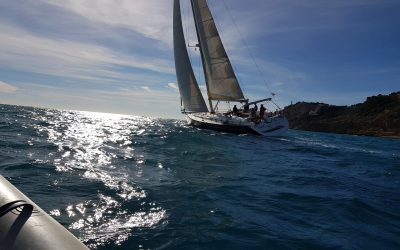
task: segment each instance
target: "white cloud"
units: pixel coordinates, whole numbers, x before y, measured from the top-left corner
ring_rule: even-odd
[[[147,92],[151,92],[151,91],[150,87],[146,86],[141,86],[141,89],[145,90]]]
[[[168,87],[172,89],[177,90],[178,89],[178,85],[177,87],[176,83],[167,83],[167,87]]]
[[[156,76],[145,72],[137,73],[118,70],[117,67],[151,70],[159,73],[174,74],[173,65],[170,60],[157,58],[160,54],[144,56],[139,50],[130,54],[119,53],[114,48],[93,44],[45,37],[17,28],[0,24],[0,64],[2,68],[88,81],[99,83],[110,83],[123,82],[124,85],[134,81],[147,83],[157,81]],[[58,0],[40,0],[82,16],[93,22],[103,23],[111,25],[127,27],[147,37],[171,43],[172,17],[172,1],[146,0],[137,0],[133,1],[123,0],[119,1],[103,0],[94,1]],[[241,39],[239,35],[235,30],[233,25],[227,25],[227,15],[220,15],[223,10],[221,3],[211,1],[210,3],[219,18],[224,17],[221,21],[224,30],[226,45],[238,44]],[[240,32],[251,33],[255,30],[254,24],[247,19],[241,22]],[[292,74],[273,65],[268,65],[267,69],[274,69],[270,71],[281,72],[279,75],[286,78]],[[248,58],[249,54],[239,50],[233,58],[234,65],[238,63],[236,59]],[[188,2],[182,4],[185,10]],[[276,79],[282,82],[286,79]],[[184,19],[192,21],[188,17]]]
[[[155,0],[98,0],[94,1],[86,0],[41,0],[41,1],[85,18],[90,22],[125,28],[141,34],[145,37],[157,40],[168,46],[168,49],[172,47],[172,38],[173,0]],[[224,6],[220,1],[209,1],[210,9],[215,15],[216,22],[221,34],[226,42],[225,46],[232,47],[242,47],[242,36],[257,35],[265,17],[264,11],[259,9],[261,6],[265,11],[266,7],[259,3],[254,4],[256,10],[243,16],[241,6],[237,5],[242,1],[235,1],[236,5],[231,8],[232,16],[240,16],[239,31],[232,23],[231,15],[228,15]],[[181,1],[181,6],[183,21],[185,32],[189,31],[191,34],[185,34],[191,45],[195,44],[197,40],[189,1]]]
[[[117,1],[113,0],[98,0],[94,1],[82,0],[41,0],[49,4],[55,5],[86,18],[91,21],[114,26],[118,26],[130,29],[143,35],[146,37],[162,41],[166,44],[172,44],[171,40],[172,8],[172,1],[158,0],[121,0]]]
[[[17,91],[18,89],[18,88],[14,86],[3,81],[0,81],[0,94],[1,92],[6,93],[13,93]]]
[[[4,69],[12,69],[20,71],[85,80],[108,81],[128,81],[136,78],[134,74],[115,69],[121,67],[135,69],[143,69],[161,73],[165,73],[169,74],[174,72],[170,62],[166,60],[135,54],[128,55],[120,53],[105,47],[93,44],[73,42],[65,40],[53,39],[38,36],[17,28],[0,24],[0,66]]]

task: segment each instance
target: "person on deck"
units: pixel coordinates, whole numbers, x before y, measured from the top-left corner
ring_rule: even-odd
[[[233,113],[234,115],[238,115],[238,109],[236,105],[234,105],[233,109]]]
[[[256,116],[256,110],[253,106],[253,108],[251,108],[251,118],[255,118]]]
[[[249,111],[249,105],[247,104],[245,104],[243,108],[243,112],[246,113]]]
[[[263,105],[264,104],[261,104],[260,109],[259,115],[262,120],[264,117],[264,116],[266,109]]]
[[[256,113],[258,111],[258,107],[257,104],[254,104],[254,109]]]

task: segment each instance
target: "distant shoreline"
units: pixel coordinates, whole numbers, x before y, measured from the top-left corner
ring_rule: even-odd
[[[395,92],[388,95],[381,95],[368,97],[365,102],[350,106],[338,106],[321,103],[299,102],[285,107],[283,111],[284,115],[288,118],[291,129],[341,134],[373,136],[388,138],[400,139],[400,92]]]

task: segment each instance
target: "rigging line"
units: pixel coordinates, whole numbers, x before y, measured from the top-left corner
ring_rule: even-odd
[[[188,52],[191,65],[197,81],[199,84],[201,77],[201,59],[198,55],[196,46],[190,45],[192,32],[190,32],[190,22],[193,14],[192,14],[190,1],[183,1],[186,3],[184,7],[185,12],[185,20],[186,36],[186,48]],[[198,70],[195,69],[198,68]],[[193,49],[194,46],[194,51]]]
[[[280,112],[282,109],[278,104],[273,101],[271,101],[278,109]]]
[[[274,93],[273,93],[268,85],[267,80],[266,82],[265,77],[256,61],[254,56],[251,52],[249,48],[248,44],[244,37],[240,31],[236,22],[230,10],[227,5],[225,0],[223,0],[223,3],[238,33],[247,50],[255,65],[260,76],[264,82],[265,85],[269,91],[272,96],[273,99],[275,95]]]
[[[190,5],[189,1],[186,1],[186,20],[187,36],[188,37],[187,44],[189,47],[189,44],[192,38],[192,32],[190,32],[191,30],[191,24],[193,21],[192,13],[191,9],[191,5]]]
[[[200,55],[198,58],[198,82],[202,82],[203,80],[203,76],[205,80],[205,75],[203,74],[201,74],[202,69],[202,65],[201,65],[202,63]]]
[[[190,27],[190,12],[191,14],[190,6],[185,0],[182,7],[182,15],[183,13],[182,22],[184,27],[185,33],[184,35],[186,48],[189,58],[190,64],[191,62],[192,66],[195,61],[195,55],[193,55],[193,52],[190,48],[189,50],[189,45],[191,37]],[[181,0],[181,4],[182,6],[182,2]]]
[[[183,9],[185,13],[183,20],[186,20],[184,21],[186,36],[185,35],[186,42],[186,46],[189,56],[189,60],[192,65],[196,68],[196,65],[199,69],[197,73],[194,69],[194,74],[198,73],[197,74],[196,78],[199,83],[201,76],[201,59],[196,52],[197,52],[197,48],[195,46],[194,52],[192,46],[190,46],[191,37],[192,33],[190,31],[190,24],[192,12],[191,9],[191,5],[189,1],[183,1],[187,4],[184,5]],[[196,60],[198,56],[199,60]]]
[[[188,46],[190,39],[189,26],[188,28],[189,15],[187,13],[190,11],[187,4],[186,3],[186,7],[185,5],[181,8],[182,10],[182,14],[183,16],[182,21],[183,19],[183,24],[185,32],[185,35],[184,35],[186,47]],[[191,62],[192,60],[192,56],[190,52],[190,50],[188,53],[189,57],[189,61]]]

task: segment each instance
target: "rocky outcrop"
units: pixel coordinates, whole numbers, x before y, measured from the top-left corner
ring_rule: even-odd
[[[338,106],[321,103],[313,103],[301,102],[285,107],[283,112],[288,119],[292,129],[348,134],[363,135],[400,137],[400,92],[396,92],[389,95],[381,95],[368,97],[364,103],[358,104],[351,106]]]

